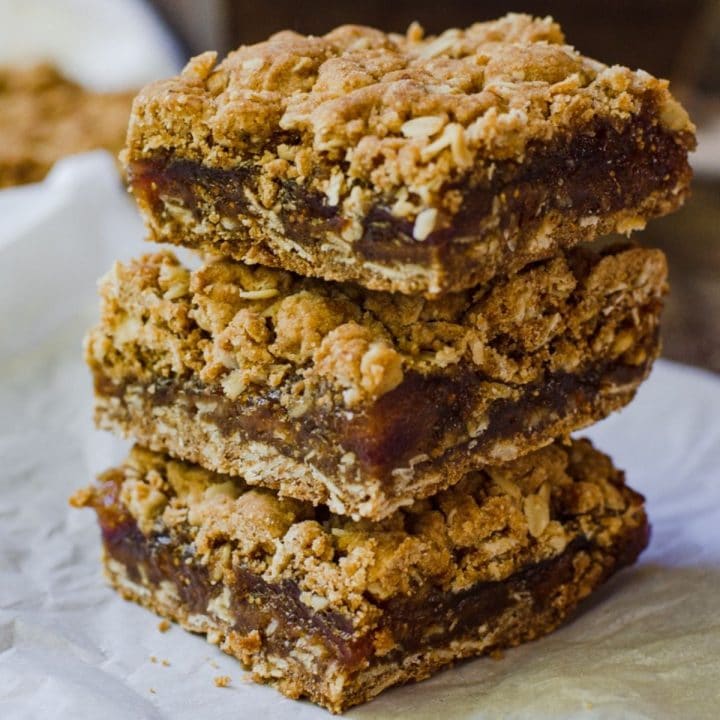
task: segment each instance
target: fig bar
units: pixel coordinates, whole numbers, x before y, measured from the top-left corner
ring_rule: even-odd
[[[642,497],[624,485],[623,475],[585,440],[565,445],[557,443],[505,465],[469,474],[453,488],[401,510],[379,523],[357,522],[302,502],[279,498],[269,490],[251,488],[240,479],[212,473],[136,447],[124,465],[101,476],[95,487],[75,493],[73,504],[95,508],[102,531],[106,576],[119,593],[207,637],[250,669],[257,681],[271,683],[291,698],[305,697],[336,712],[370,699],[389,686],[424,678],[451,662],[537,638],[555,629],[587,595],[617,570],[633,562],[648,542],[648,528]]]
[[[431,295],[468,288],[594,237],[643,228],[648,219],[675,210],[686,197],[691,173],[686,155],[694,146],[694,128],[683,108],[670,95],[667,82],[644,73],[587,59],[566,44],[559,26],[551,20],[515,15],[426,38],[415,24],[404,37],[358,26],[343,26],[320,38],[284,31],[257,45],[242,47],[217,64],[214,52],[193,59],[179,77],[147,86],[135,100],[125,155],[130,184],[149,227],[151,238],[330,280],[353,281],[375,290]]]
[[[472,467],[510,460],[603,417],[628,403],[658,353],[658,320],[666,284],[666,263],[661,251],[618,247],[597,253],[581,247],[475,290],[452,294],[436,300],[365,290],[355,285],[302,278],[283,271],[224,260],[210,261],[191,273],[168,252],[145,256],[127,265],[119,264],[101,281],[102,313],[100,324],[88,334],[86,354],[95,379],[97,423],[154,450],[279,491],[282,495],[329,506],[332,512],[377,520],[410,503],[457,482]]]

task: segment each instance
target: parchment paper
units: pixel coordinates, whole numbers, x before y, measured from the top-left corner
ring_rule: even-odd
[[[98,532],[92,512],[69,509],[67,495],[124,455],[123,444],[91,428],[90,378],[81,361],[81,336],[96,314],[95,279],[108,269],[113,259],[148,250],[137,213],[117,180],[112,160],[102,152],[64,160],[44,183],[0,193],[0,718],[67,719],[163,718],[181,720],[270,717],[302,720],[329,716],[310,704],[289,701],[273,690],[246,683],[239,665],[202,639],[174,627],[163,635],[153,614],[124,601],[104,585],[100,572]],[[646,494],[654,531],[651,545],[639,564],[610,581],[571,624],[545,639],[508,652],[502,660],[483,659],[464,663],[423,683],[387,692],[371,704],[348,712],[350,718],[643,718],[717,718],[720,711],[720,380],[713,375],[661,361],[633,405],[588,433],[627,470],[631,484]],[[232,686],[221,689],[212,684],[217,675],[230,675]]]

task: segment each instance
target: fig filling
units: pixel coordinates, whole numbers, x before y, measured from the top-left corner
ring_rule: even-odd
[[[170,378],[143,384],[130,377],[119,383],[97,370],[95,374],[95,388],[99,396],[121,398],[139,388],[143,397],[155,406],[179,405],[184,408],[190,423],[195,419],[213,423],[225,437],[239,435],[241,439],[268,443],[284,454],[302,461],[309,451],[315,450],[312,463],[325,472],[337,474],[340,457],[351,451],[366,474],[391,482],[393,469],[407,466],[414,458],[439,456],[448,449],[472,441],[472,451],[481,451],[499,440],[531,436],[543,431],[558,419],[577,413],[592,413],[599,394],[609,387],[638,384],[648,371],[653,352],[648,352],[648,360],[641,365],[628,365],[617,361],[593,366],[580,373],[552,373],[541,382],[523,387],[521,399],[499,399],[490,405],[484,428],[473,440],[467,435],[472,413],[482,400],[482,378],[476,373],[467,372],[447,377],[426,377],[409,372],[402,384],[363,411],[351,414],[328,411],[309,411],[299,418],[290,418],[286,410],[272,396],[252,397],[245,401],[228,399],[217,386]],[[328,439],[335,440],[335,450],[329,450]],[[649,343],[653,348],[658,338],[652,337]]]
[[[504,237],[532,235],[548,211],[559,211],[577,221],[582,217],[599,216],[640,205],[650,194],[659,191],[669,194],[678,183],[690,180],[687,150],[693,139],[664,131],[652,108],[648,108],[632,122],[619,129],[602,119],[547,143],[529,146],[525,162],[499,161],[489,181],[483,168],[445,189],[459,191],[463,200],[457,213],[420,243],[413,238],[413,221],[395,216],[388,210],[396,198],[379,199],[366,213],[362,235],[352,248],[361,259],[381,263],[400,262],[431,266],[439,262],[457,272],[467,271],[468,241],[479,239],[495,227]],[[262,213],[250,198],[256,197],[262,172],[250,164],[227,168],[212,167],[159,152],[155,157],[131,162],[127,173],[137,199],[159,217],[164,213],[166,203],[188,209],[198,223],[211,213],[223,218],[257,217]],[[316,250],[328,232],[340,233],[346,222],[338,208],[328,205],[326,196],[309,192],[292,180],[278,178],[278,215],[285,236],[310,251]],[[241,240],[262,243],[250,235],[242,222],[229,232]],[[180,243],[193,245],[192,233],[184,236]],[[284,135],[276,137],[277,144],[294,141]],[[513,252],[508,248],[505,253],[510,260]],[[220,236],[214,242],[224,246]]]
[[[411,653],[439,647],[472,634],[485,624],[490,624],[517,602],[518,597],[531,597],[534,611],[541,612],[550,609],[554,589],[574,580],[573,560],[580,551],[592,552],[594,543],[581,535],[555,557],[529,566],[502,581],[482,582],[456,593],[428,587],[408,596],[400,596],[385,602],[373,602],[383,611],[380,620],[369,629],[355,630],[349,619],[336,612],[316,611],[301,602],[299,587],[291,580],[270,584],[247,568],[236,565],[233,569],[230,610],[232,621],[211,619],[221,623],[223,632],[233,630],[244,636],[256,630],[261,633],[264,652],[286,657],[301,638],[320,646],[326,662],[340,662],[347,673],[364,669],[374,658],[373,636],[378,632],[393,636],[393,650],[382,655],[382,662],[390,662]],[[206,567],[195,558],[192,539],[166,534],[144,535],[118,497],[123,478],[122,472],[107,473],[93,504],[99,519],[105,549],[109,556],[124,567],[131,581],[157,589],[163,581],[173,583],[181,606],[189,614],[212,615],[207,606],[222,592],[222,585],[211,581]],[[618,541],[613,564],[605,567],[605,577],[633,562],[647,543],[648,527],[643,524]]]

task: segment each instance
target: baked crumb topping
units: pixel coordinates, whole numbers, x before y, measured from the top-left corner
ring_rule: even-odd
[[[587,250],[575,250],[478,289],[448,295],[436,300],[366,290],[350,284],[329,283],[267,268],[218,259],[190,272],[169,251],[144,256],[127,264],[117,263],[101,282],[102,322],[87,337],[87,361],[112,378],[153,382],[168,377],[197,380],[218,385],[230,399],[260,392],[277,394],[291,416],[300,416],[312,407],[356,407],[373,402],[399,385],[408,372],[443,375],[466,367],[488,379],[488,397],[542,379],[544,372],[573,372],[599,357],[639,366],[648,359],[635,343],[657,319],[657,305],[666,289],[666,261],[661,251],[633,248],[608,250],[604,256]]]
[[[257,202],[270,211],[278,204],[278,177],[324,196],[327,206],[339,209],[349,222],[342,239],[352,242],[362,235],[361,221],[372,201],[387,199],[392,215],[412,221],[415,240],[423,241],[434,231],[449,226],[462,201],[456,186],[470,177],[475,184],[491,180],[498,161],[524,162],[532,146],[584,131],[596,117],[619,129],[643,112],[691,149],[694,129],[683,107],[669,94],[667,82],[621,66],[608,66],[583,56],[566,43],[560,27],[551,19],[512,13],[500,19],[427,37],[416,23],[402,36],[359,26],[341,26],[321,38],[284,31],[264,42],[239,48],[218,64],[215,52],[204,53],[190,61],[180,76],[148,86],[138,95],[130,125],[127,157],[131,162],[170,151],[173,157],[222,168],[243,165],[261,173]]]
[[[301,601],[316,611],[333,610],[350,616],[355,626],[373,619],[379,604],[394,597],[410,595],[430,587],[457,593],[479,582],[503,580],[522,568],[559,555],[576,538],[584,538],[602,547],[609,547],[617,533],[644,522],[641,497],[625,487],[622,473],[614,469],[609,458],[595,450],[588,441],[558,442],[508,464],[468,474],[461,482],[431,498],[416,502],[380,522],[354,521],[298,501],[280,498],[271,491],[249,487],[239,479],[217,474],[135,447],[121,469],[108,471],[93,490],[78,493],[73,501],[76,506],[102,503],[104,482],[119,485],[119,499],[144,534],[169,534],[191,544],[194,555],[216,580],[232,581],[231,567],[241,565],[273,584],[289,579],[298,585]]]

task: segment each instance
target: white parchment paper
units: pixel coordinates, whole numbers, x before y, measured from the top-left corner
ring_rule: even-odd
[[[99,565],[99,536],[92,512],[69,509],[67,495],[90,481],[92,475],[121,458],[125,448],[117,440],[92,430],[90,378],[81,361],[81,336],[96,314],[95,279],[108,269],[114,257],[128,257],[150,247],[141,243],[142,227],[134,207],[118,182],[112,160],[102,152],[64,160],[44,183],[0,193],[0,717],[66,720],[132,718],[187,720],[270,717],[302,720],[329,716],[312,705],[287,700],[273,690],[246,683],[239,665],[203,640],[174,627],[163,635],[153,614],[122,600],[103,583]],[[372,703],[347,713],[352,718],[630,718],[717,718],[720,714],[720,382],[716,376],[661,361],[631,407],[588,433],[627,470],[631,484],[646,494],[654,532],[651,545],[638,565],[621,573],[592,599],[574,621],[550,637],[506,653],[504,660],[472,660],[420,684],[389,691]],[[232,686],[220,690],[212,682],[217,675],[230,675]]]

